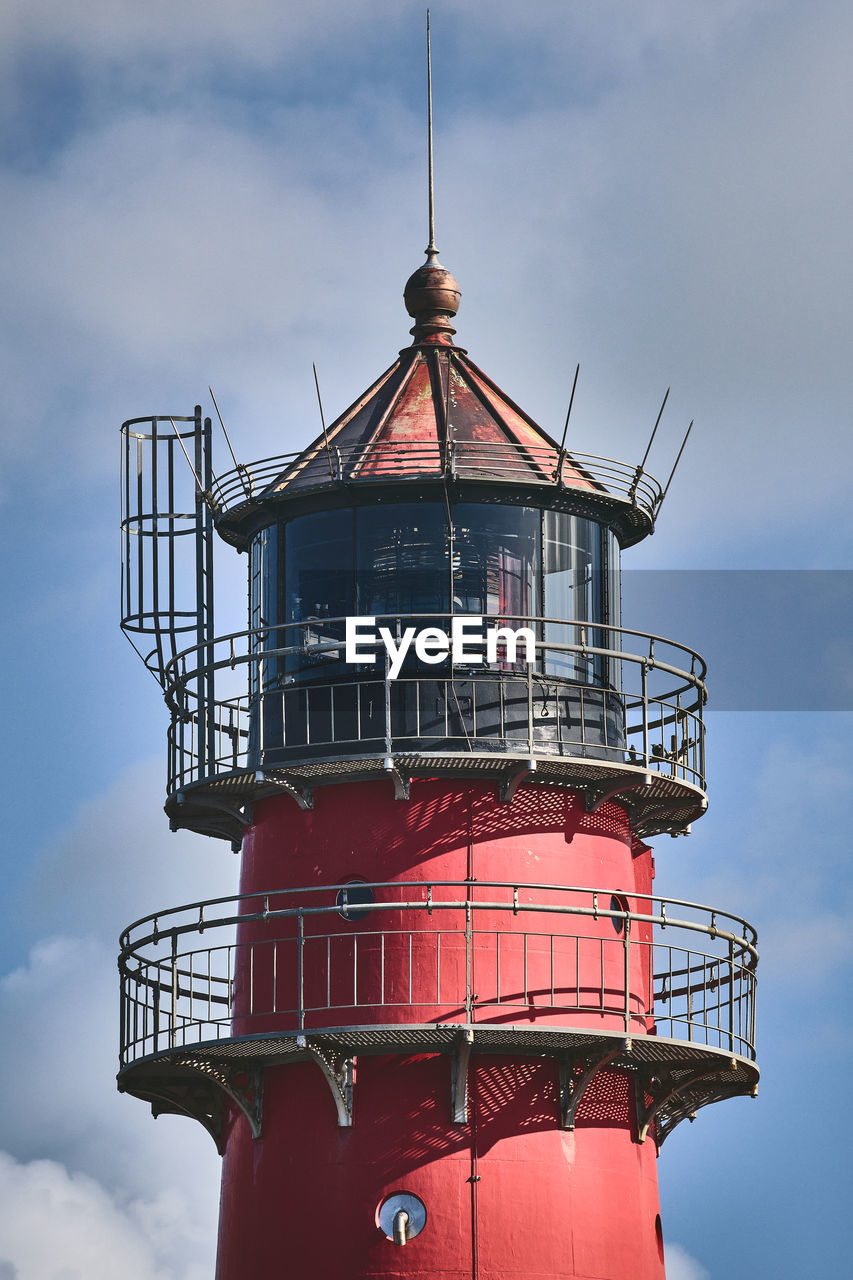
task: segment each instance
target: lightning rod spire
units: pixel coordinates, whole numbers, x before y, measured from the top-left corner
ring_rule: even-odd
[[[437,262],[438,252],[435,242],[434,195],[433,129],[432,83],[431,64],[430,11],[427,7],[426,18],[427,64],[428,145],[428,198],[429,220],[429,241],[426,251],[428,264],[433,265]]]

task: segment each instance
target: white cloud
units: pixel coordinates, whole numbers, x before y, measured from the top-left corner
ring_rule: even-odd
[[[665,1257],[667,1280],[710,1280],[710,1273],[679,1244],[674,1243],[665,1245]]]
[[[310,359],[317,359],[331,397],[332,350],[336,353],[334,373],[351,366],[348,394],[354,397],[403,343],[409,323],[397,298],[406,276],[419,262],[419,241],[412,241],[388,274],[353,266],[405,239],[389,193],[396,184],[373,156],[356,175],[353,156],[365,153],[344,103],[333,110],[307,109],[288,112],[286,126],[263,139],[191,109],[132,114],[74,138],[48,172],[0,174],[9,237],[20,246],[0,267],[0,306],[10,341],[9,393],[19,415],[18,429],[3,436],[9,456],[32,460],[50,444],[78,470],[115,466],[110,432],[125,415],[188,411],[212,380],[240,446],[246,439],[234,417],[232,387],[240,386],[244,421],[255,422],[258,442],[272,437],[282,450],[299,445],[314,432],[316,409],[311,402]],[[64,414],[50,412],[52,396],[60,400],[71,380],[78,400],[98,405],[71,434]],[[374,137],[387,167],[400,126],[400,105],[382,114],[381,141]],[[372,345],[361,315],[387,316],[389,342]],[[54,362],[33,364],[32,352],[50,349]],[[345,295],[356,285],[361,303],[355,308]],[[361,211],[353,220],[345,205],[355,200]],[[283,404],[294,429],[281,421]]]
[[[95,1180],[81,1173],[72,1173],[54,1161],[42,1160],[22,1164],[0,1151],[0,1277],[4,1280],[116,1280],[205,1280],[211,1273],[212,1258],[195,1238],[192,1223],[178,1220],[187,1207],[180,1195],[167,1206],[139,1201],[123,1204]]]
[[[0,1042],[4,1047],[0,1078],[0,1142],[19,1161],[48,1156],[110,1187],[120,1205],[138,1202],[133,1228],[173,1244],[176,1257],[213,1246],[218,1198],[219,1158],[207,1132],[187,1119],[164,1115],[155,1125],[144,1102],[117,1093],[115,1078],[118,1065],[118,1007],[117,942],[119,929],[149,910],[230,891],[238,865],[225,844],[187,835],[170,836],[160,809],[161,769],[147,761],[127,771],[110,791],[83,804],[66,832],[35,858],[25,903],[32,945],[27,959],[0,979]]]
[[[227,0],[185,0],[178,8],[163,0],[153,0],[142,10],[130,0],[31,0],[11,0],[4,7],[1,30],[6,44],[45,40],[47,32],[59,48],[75,49],[100,59],[129,58],[136,60],[150,52],[173,57],[189,46],[201,54],[227,49],[234,58],[262,66],[299,57],[297,50],[352,41],[353,32],[364,33],[375,23],[416,25],[420,36],[424,9],[418,0],[352,0],[344,6],[337,0],[315,0],[310,9],[275,4],[272,0],[250,0],[238,10]],[[518,8],[508,0],[489,0],[488,28],[568,51],[580,40],[600,58],[636,59],[637,50],[659,43],[712,49],[718,39],[772,8],[772,0],[724,0],[710,8],[700,0],[655,0],[640,7],[622,0],[611,0],[574,10],[568,22],[563,0],[543,0],[519,22]],[[441,0],[433,8],[434,39],[437,43],[469,24]],[[480,43],[488,36],[479,22]]]
[[[828,462],[843,443],[851,259],[844,211],[853,199],[849,176],[836,162],[852,123],[840,62],[851,35],[849,16],[826,5],[823,25],[793,11],[768,25],[768,3],[678,4],[666,0],[651,6],[603,5],[564,21],[562,4],[527,14],[518,39],[532,59],[536,42],[585,48],[603,78],[594,100],[577,102],[564,89],[498,114],[466,99],[446,105],[438,152],[439,239],[464,288],[459,340],[547,427],[561,420],[575,356],[584,365],[572,432],[579,445],[638,455],[667,381],[676,383],[652,464],[665,471],[689,416],[700,419],[670,503],[702,501],[725,481],[730,519],[765,519],[796,486],[798,503],[816,508],[841,497],[844,471]],[[420,256],[422,218],[421,127],[395,70],[384,85],[342,80],[323,104],[275,100],[261,124],[245,108],[198,89],[91,113],[42,170],[8,172],[0,181],[10,240],[19,246],[1,271],[11,350],[6,388],[20,428],[8,436],[8,450],[31,461],[50,439],[78,467],[111,468],[106,426],[126,414],[190,406],[212,380],[241,452],[260,455],[307,441],[317,425],[309,363],[318,360],[329,412],[342,410],[407,340],[399,289]],[[203,40],[233,41],[233,57],[267,56],[279,41],[304,60],[317,54],[310,42],[332,12],[343,21],[324,37],[337,52],[389,5],[366,3],[280,18],[265,4],[247,18],[225,7],[180,6],[165,25],[130,4],[52,17],[52,38],[79,40],[97,64],[113,49],[138,62],[138,39],[182,49],[182,22],[204,29]],[[817,380],[822,387],[823,418],[811,424],[809,490],[789,461]],[[497,3],[488,26],[453,17],[480,58],[518,12]],[[56,410],[70,384],[88,409],[77,431]],[[682,528],[682,548],[705,542],[706,521],[694,516]],[[50,347],[55,367],[33,371],[32,348]],[[615,77],[603,71],[610,55],[631,71]]]
[[[231,854],[228,843],[183,832],[172,834],[162,810],[165,760],[159,758],[142,760],[128,767],[110,788],[83,801],[64,830],[32,858],[25,898],[25,914],[30,922],[28,940],[31,944],[49,934],[71,935],[76,939],[95,938],[112,952],[121,930],[136,918],[165,907],[233,893],[237,889],[238,859]],[[138,676],[142,695],[157,701],[157,689],[139,665]],[[164,706],[162,718],[163,740],[168,717]]]
[[[52,1156],[131,1197],[150,1195],[158,1187],[166,1194],[184,1188],[178,1199],[191,1199],[194,1214],[215,1206],[219,1161],[209,1135],[184,1118],[164,1117],[155,1125],[144,1102],[117,1093],[115,1079],[118,1063],[117,977],[114,950],[95,940],[54,937],[38,943],[27,962],[0,980],[0,1041],[4,1046],[0,1086],[0,1131],[4,1147],[19,1159]]]
[[[564,0],[454,8],[435,5],[439,243],[464,292],[458,339],[543,425],[560,428],[576,358],[583,364],[570,439],[583,448],[637,458],[668,380],[675,384],[652,466],[671,459],[681,421],[700,419],[659,535],[645,554],[714,555],[752,526],[779,535],[776,557],[795,545],[789,523],[838,520],[831,545],[807,528],[808,555],[834,554],[848,516],[850,271],[848,136],[853,125],[844,58],[853,37],[849,9],[823,0],[807,8],[768,0],[656,0],[567,7]],[[189,409],[211,380],[243,459],[296,447],[316,432],[311,360],[317,359],[329,416],[358,394],[407,340],[400,291],[424,244],[422,133],[417,75],[424,8],[412,0],[322,0],[313,6],[116,0],[10,0],[1,13],[4,106],[32,114],[40,146],[0,171],[8,253],[0,267],[5,484],[14,500],[37,473],[22,564],[53,535],[83,560],[114,555],[76,537],[83,520],[114,520],[115,428],[123,416]],[[229,891],[238,865],[222,844],[166,831],[161,758],[130,769],[108,794],[90,794],[62,835],[35,857],[13,971],[0,981],[0,1125],[9,1154],[0,1160],[0,1241],[16,1204],[34,1239],[0,1247],[0,1280],[65,1280],[138,1272],[138,1280],[198,1280],[211,1274],[219,1162],[208,1136],[189,1121],[165,1115],[154,1125],[144,1104],[115,1094],[117,1020],[116,932],[151,909]],[[771,991],[797,979],[833,981],[849,966],[847,825],[850,745],[835,741],[734,755],[757,783],[715,845],[667,842],[657,887],[753,914],[762,931],[764,972]],[[75,652],[62,614],[81,614],[78,582],[32,583],[44,606],[32,629]],[[65,709],[44,694],[44,662],[18,643],[14,671],[31,689],[28,723],[54,724]],[[66,1202],[95,1240],[124,1244],[120,1260],[81,1256]],[[821,990],[801,1017],[825,1054],[834,1017]],[[668,1280],[703,1280],[707,1271],[676,1244],[667,1247]],[[62,78],[42,71],[69,59],[81,93],[79,116],[63,114]],[[136,693],[111,688],[115,717],[135,726],[144,719]],[[55,1215],[56,1254],[35,1257]],[[158,694],[139,670],[139,697],[153,707]],[[688,891],[694,846],[703,864]],[[715,791],[709,825],[727,806]],[[29,773],[46,763],[17,752]]]
[[[142,7],[129,0],[37,0],[29,5],[25,0],[12,0],[4,6],[1,30],[6,44],[26,49],[29,43],[45,43],[48,32],[57,49],[74,51],[103,60],[129,58],[137,62],[154,53],[178,59],[191,47],[198,55],[229,52],[235,58],[265,67],[294,55],[294,46],[317,45],[336,35],[344,36],[353,25],[392,16],[400,6],[389,0],[364,0],[342,7],[338,0],[317,0],[309,7],[276,4],[271,0],[249,0],[238,9],[228,0],[185,0],[177,7],[166,0],[154,0]]]
[[[853,778],[847,765],[852,747],[849,714],[823,716],[824,730],[816,729],[813,717],[734,713],[712,719],[709,738],[712,779],[715,759],[725,768],[723,807],[718,810],[712,784],[710,813],[696,828],[683,855],[677,882],[679,896],[696,898],[744,916],[759,928],[759,979],[763,992],[806,988],[828,991],[831,983],[847,983],[853,955],[848,919],[853,911],[853,888],[848,871],[849,849],[846,827],[853,791]],[[807,1005],[807,1017],[822,1018],[822,1005]],[[802,736],[797,738],[791,728],[800,725]]]

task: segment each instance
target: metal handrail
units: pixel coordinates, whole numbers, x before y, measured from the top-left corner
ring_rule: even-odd
[[[644,631],[595,622],[493,614],[483,615],[483,626],[529,627],[535,635],[536,663],[521,671],[500,660],[488,665],[454,664],[451,655],[440,666],[416,664],[403,670],[398,683],[425,682],[447,691],[447,702],[456,700],[463,681],[470,688],[472,729],[460,728],[467,752],[474,750],[485,715],[477,721],[476,696],[499,689],[500,706],[482,732],[491,744],[537,756],[552,749],[542,738],[541,700],[577,698],[582,713],[571,732],[561,721],[561,755],[586,755],[593,748],[612,763],[638,765],[704,788],[704,729],[701,716],[706,699],[704,659],[691,648]],[[313,665],[322,658],[342,659],[345,618],[314,619],[235,632],[183,650],[165,667],[164,692],[173,717],[170,733],[170,792],[204,778],[255,766],[248,758],[251,716],[261,714],[265,698],[302,688],[306,697],[338,697],[369,683],[385,688],[383,751],[416,750],[417,734],[403,733],[393,721],[387,662],[343,670],[341,661],[332,675]],[[442,626],[448,632],[455,614],[417,614],[376,615],[376,624],[400,635],[408,624]],[[375,725],[370,731],[332,732],[326,744],[362,753],[378,733]],[[516,731],[507,737],[503,699],[515,696],[515,717],[527,697],[526,728],[520,740]],[[595,739],[583,713],[584,706],[600,719],[622,726],[617,733]],[[227,696],[217,695],[224,676],[232,684]],[[206,690],[211,701],[199,706],[197,689]],[[295,676],[287,668],[293,660],[306,668]],[[450,739],[461,734],[449,724],[441,737]],[[206,745],[204,760],[199,758],[197,742]],[[312,749],[306,744],[305,758],[312,758]],[[552,670],[565,663],[566,672]]]
[[[313,487],[347,480],[370,464],[370,474],[378,476],[391,472],[404,478],[428,478],[444,474],[446,468],[457,478],[482,478],[527,482],[571,488],[577,486],[570,473],[573,467],[580,473],[583,486],[640,509],[653,521],[663,496],[660,482],[640,468],[601,455],[571,452],[560,467],[560,454],[556,447],[507,442],[451,441],[447,457],[437,441],[372,441],[348,446],[333,445],[329,451],[322,447],[306,459],[303,451],[273,456],[234,468],[213,481],[212,498],[220,517],[236,507],[284,491],[296,479]]]
[[[538,654],[569,654],[585,659],[596,658],[637,664],[673,676],[682,682],[679,686],[657,696],[664,699],[674,698],[690,689],[696,691],[696,703],[684,709],[703,706],[707,700],[704,680],[707,670],[704,658],[688,647],[654,634],[597,622],[533,617],[503,613],[481,615],[484,626],[513,624],[530,627],[536,631],[544,627],[574,628],[581,638],[574,642],[561,641],[536,635],[534,643]],[[319,627],[330,628],[345,625],[346,617],[308,619],[234,632],[185,649],[170,660],[165,669],[164,695],[170,708],[179,714],[186,712],[180,696],[195,696],[190,685],[201,673],[293,656],[311,656],[340,651],[344,637],[319,640],[312,637]],[[622,648],[587,643],[586,635],[590,632],[604,632],[618,637],[631,636],[648,640],[647,653],[635,654]],[[431,624],[469,615],[425,613],[374,615],[377,628],[390,623],[405,627],[407,623]],[[685,670],[661,659],[654,650],[663,645],[691,659],[691,670]],[[292,644],[274,644],[270,647],[254,647],[258,641],[293,631],[303,634],[303,639]],[[228,645],[228,651],[220,658],[209,659],[211,648]],[[493,664],[481,663],[483,672],[503,669],[502,659]],[[237,641],[247,641],[247,651],[239,654],[234,647]],[[194,667],[187,664],[201,654],[205,660]],[[471,664],[460,664],[469,675]],[[360,640],[360,649],[368,648],[368,642]],[[550,675],[544,671],[536,671],[539,676]],[[455,666],[449,654],[448,664]],[[374,647],[380,653],[378,640]]]
[[[619,889],[593,889],[588,886],[565,885],[542,882],[431,879],[357,882],[357,889],[417,889],[425,894],[422,904],[429,910],[461,904],[431,897],[436,888],[505,889],[511,893],[509,904],[514,912],[562,910],[552,904],[526,903],[517,896],[523,891],[572,895],[587,894],[590,899],[589,908],[572,908],[571,914],[591,914],[595,917],[642,920],[672,928],[692,928],[737,943],[756,956],[757,931],[746,919],[732,913],[688,900]],[[304,886],[221,896],[163,909],[140,918],[128,925],[119,937],[123,955],[150,941],[156,942],[175,933],[203,933],[213,927],[296,914],[297,908],[270,908],[270,901],[297,895],[301,898],[344,892],[353,888],[353,881],[331,884]],[[642,916],[635,912],[605,908],[598,901],[600,894],[659,906]],[[264,903],[259,913],[241,912],[214,918],[205,915],[206,909],[231,904],[255,903]],[[672,907],[702,913],[708,917],[707,925],[674,917],[668,912]],[[352,904],[352,910],[379,910],[392,906],[399,910],[404,904],[396,902]],[[301,906],[302,914],[322,914],[341,911],[339,905]],[[160,922],[179,913],[192,913],[185,924],[160,928]],[[140,938],[132,937],[134,931],[150,925],[149,933]],[[472,902],[471,906],[490,909],[496,904]],[[734,928],[721,927],[721,920]]]
[[[618,1016],[627,1034],[666,1030],[672,1037],[719,1048],[753,1059],[757,931],[741,917],[699,904],[628,891],[502,881],[380,881],[358,887],[372,891],[375,900],[350,904],[359,921],[346,918],[345,883],[218,898],[165,910],[137,921],[122,932],[119,962],[122,984],[122,1063],[168,1048],[252,1033],[253,1024],[268,1034],[270,1018],[302,1028],[307,1017],[342,1010],[372,1012],[388,1006],[422,1013],[424,1006],[485,1010],[487,1023],[498,1005],[531,1009],[540,1025],[553,1016],[593,1014]],[[477,979],[466,962],[464,982],[459,967],[430,991],[429,963],[441,960],[442,938],[476,937],[479,970],[495,988],[476,996]],[[575,950],[576,1002],[566,996],[566,943],[598,943],[600,959],[581,962]],[[332,996],[343,972],[334,974],[334,944],[343,946],[354,964],[352,994]],[[552,933],[518,927],[517,917],[576,919],[577,929]],[[375,998],[363,999],[355,990],[359,943],[369,957]],[[541,975],[532,958],[537,946],[540,959],[550,946],[550,1000],[531,996]],[[401,911],[430,916],[430,927],[399,927]],[[508,927],[473,927],[478,915],[506,915]],[[185,939],[212,935],[213,942],[185,951]],[[401,973],[408,950],[408,998],[400,996]],[[599,920],[617,923],[612,936],[594,931]],[[389,911],[395,913],[395,929],[378,928]],[[338,916],[348,922],[330,930],[325,921]],[[243,992],[235,1005],[235,984],[242,974]],[[416,991],[412,984],[412,952],[419,977]],[[307,972],[314,986],[307,996],[302,982]],[[509,938],[523,942],[523,953],[508,946]],[[448,931],[440,922],[448,915],[457,924]],[[289,1007],[278,1007],[286,988]],[[267,989],[279,982],[279,998]],[[234,1017],[242,1021],[238,1032],[230,1024]],[[558,971],[555,976],[555,942],[558,946]],[[504,982],[500,977],[503,938]],[[590,995],[600,985],[600,1002]]]
[[[671,674],[684,683],[661,697],[674,697],[690,688],[695,689],[702,706],[707,700],[704,682],[708,667],[700,654],[688,646],[650,632],[595,621],[503,613],[485,613],[475,617],[482,618],[484,626],[502,625],[528,626],[534,630],[536,651],[540,653],[567,653],[585,658],[596,657],[644,665],[649,669]],[[203,645],[189,646],[175,655],[166,666],[164,692],[168,705],[179,713],[183,710],[175,696],[182,687],[198,677],[203,665],[189,666],[195,655],[205,655],[205,665],[216,669],[291,655],[339,650],[344,637],[317,642],[309,635],[320,627],[345,626],[346,616],[313,618],[237,631],[218,637]],[[451,623],[454,618],[473,616],[450,613],[420,612],[374,615],[377,627],[390,624],[406,625],[413,622],[420,624]],[[588,643],[586,637],[589,632],[605,633],[609,637],[631,637],[645,641],[644,653],[636,654],[619,646],[602,646]],[[260,641],[292,631],[305,633],[306,638],[293,644],[254,647]],[[544,638],[540,631],[546,627],[573,628],[580,638],[573,642]],[[661,646],[690,661],[688,669],[662,659],[659,653]],[[207,656],[211,647],[228,644],[229,652],[211,664]],[[253,647],[242,654],[236,653],[234,643],[247,640]],[[490,669],[484,661],[483,670]]]

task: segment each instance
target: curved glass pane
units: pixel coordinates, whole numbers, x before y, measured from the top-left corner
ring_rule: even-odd
[[[287,676],[327,678],[340,675],[344,671],[342,650],[333,643],[344,639],[344,622],[331,619],[342,619],[354,613],[353,536],[354,514],[351,510],[332,510],[298,517],[286,523],[284,533],[283,622],[288,623],[304,622],[312,625],[285,627],[283,644],[298,647],[298,651],[289,655],[286,661]]]
[[[412,503],[358,509],[356,516],[356,593],[358,614],[370,616],[445,613],[449,610],[449,586],[447,521],[444,507],[438,504]]]
[[[500,618],[515,617],[528,618],[538,614],[538,583],[540,559],[540,512],[534,508],[466,503],[453,506],[453,613],[489,615]]]
[[[249,625],[254,633],[250,642],[250,651],[256,653],[276,647],[279,641],[272,629],[278,621],[279,559],[278,552],[279,528],[274,526],[259,531],[250,545],[249,560]],[[258,682],[268,687],[277,676],[278,663],[276,659],[266,659],[261,664],[261,670],[253,663],[250,667],[250,689],[253,694],[258,691]]]
[[[284,622],[342,617],[353,613],[354,603],[352,558],[353,529],[353,511],[324,511],[288,521],[285,527]]]
[[[619,624],[619,551],[615,536],[592,521],[561,512],[501,504],[457,503],[452,508],[452,527],[448,529],[447,506],[440,502],[396,503],[302,515],[259,533],[253,541],[250,559],[250,606],[252,626],[279,628],[266,642],[298,648],[285,662],[265,663],[260,682],[268,688],[276,681],[362,677],[343,664],[344,626],[331,620],[354,615],[381,617],[409,615],[408,625],[427,626],[429,615],[470,614],[496,620],[543,618],[537,633],[547,642],[539,671],[585,684],[618,685],[615,661],[573,651],[582,642],[593,648],[614,648],[610,635],[595,623]],[[591,624],[582,633],[578,622]]]
[[[583,638],[588,645],[602,648],[602,631],[594,627],[583,636],[578,626],[565,625],[575,620],[586,622],[603,621],[603,606],[600,526],[592,522],[563,512],[545,511],[543,523],[543,612],[546,619],[544,639],[559,645],[578,645]],[[602,660],[593,656],[584,656],[571,650],[556,648],[545,651],[545,672],[588,684],[602,678]]]

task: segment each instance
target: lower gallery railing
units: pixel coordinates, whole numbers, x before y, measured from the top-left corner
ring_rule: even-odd
[[[531,1030],[613,1032],[671,1038],[754,1060],[756,931],[739,917],[696,904],[616,891],[480,882],[393,882],[288,890],[204,902],[168,910],[134,923],[121,939],[121,1063],[237,1037],[313,1032],[342,1027],[407,1027],[449,1023]]]

